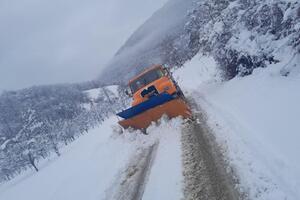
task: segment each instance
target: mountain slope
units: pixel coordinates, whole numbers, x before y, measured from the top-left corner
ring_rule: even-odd
[[[182,29],[186,21],[186,12],[194,6],[193,0],[170,0],[162,8],[153,14],[151,18],[146,21],[142,26],[138,28],[119,50],[103,72],[99,79],[102,83],[124,83],[138,72],[152,64],[163,63],[163,54],[164,52],[162,44],[171,41],[184,31]]]
[[[299,3],[294,0],[276,1],[258,0],[253,1],[243,0],[220,1],[216,0],[170,0],[163,8],[158,11],[134,33],[118,52],[108,65],[98,80],[104,83],[126,83],[128,79],[150,65],[160,63],[171,67],[180,66],[192,58],[199,52],[213,57],[222,71],[223,78],[228,79],[232,78],[237,75],[249,75],[256,67],[265,67],[269,64],[284,61],[277,53],[283,49],[289,48],[290,54],[293,55],[299,54],[300,22],[300,10]],[[291,69],[283,69],[282,75],[288,75]],[[296,61],[291,58],[293,63]]]

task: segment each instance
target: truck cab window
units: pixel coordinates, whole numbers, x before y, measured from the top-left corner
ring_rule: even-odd
[[[165,75],[161,69],[155,69],[153,70],[148,72],[132,82],[130,85],[130,87],[132,91],[132,93],[134,93],[141,88],[162,77]]]

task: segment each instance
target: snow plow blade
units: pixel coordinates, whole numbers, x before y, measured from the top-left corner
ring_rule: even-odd
[[[166,93],[164,93],[157,96],[151,98],[145,102],[130,108],[119,113],[117,115],[125,119],[118,122],[124,129],[131,127],[135,129],[144,129],[148,127],[151,123],[158,120],[165,114],[170,118],[181,116],[184,118],[187,118],[191,116],[191,112],[187,104],[182,98],[178,97],[174,97]]]

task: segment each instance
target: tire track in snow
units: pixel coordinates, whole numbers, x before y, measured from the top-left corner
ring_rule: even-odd
[[[146,183],[151,170],[152,164],[155,158],[159,142],[157,142],[152,145],[143,149],[139,150],[138,154],[134,154],[125,170],[121,172],[121,175],[117,178],[116,182],[112,185],[110,190],[106,193],[110,193],[106,200],[140,200],[142,199]]]
[[[183,160],[184,172],[183,171],[185,181],[184,194],[185,200],[193,200],[197,199],[206,200],[230,200],[243,199],[241,195],[236,191],[233,173],[226,173],[226,169],[227,165],[223,159],[221,152],[214,140],[210,131],[206,124],[205,116],[200,112],[195,112],[194,117],[195,120],[189,120],[183,129],[182,132]],[[194,111],[199,111],[199,109],[192,99],[191,104]]]

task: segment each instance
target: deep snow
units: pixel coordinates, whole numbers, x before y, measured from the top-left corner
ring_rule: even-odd
[[[100,126],[92,130],[70,145],[63,149],[62,154],[59,158],[53,158],[45,161],[43,166],[38,173],[33,172],[28,172],[20,176],[15,179],[0,186],[0,199],[10,200],[31,199],[55,200],[76,199],[80,200],[85,199],[94,200],[105,199],[109,196],[110,188],[119,186],[114,184],[130,160],[140,148],[159,142],[157,154],[153,164],[143,199],[151,199],[161,197],[165,199],[179,200],[182,195],[181,187],[182,177],[181,173],[180,138],[181,120],[178,119],[162,121],[158,128],[155,124],[149,128],[149,135],[144,135],[139,132],[126,132],[120,135],[114,131],[117,120],[116,116],[107,120]],[[171,171],[169,166],[172,166]]]
[[[266,199],[274,200],[289,199],[300,199],[300,161],[298,143],[299,139],[300,93],[300,82],[299,57],[282,53],[280,63],[271,65],[264,69],[256,69],[252,75],[245,77],[238,77],[223,83],[215,61],[210,57],[197,55],[182,68],[175,71],[174,75],[188,96],[194,98],[207,115],[208,122],[226,159],[239,180],[238,189],[250,198],[255,200]],[[168,121],[163,119],[160,125],[154,125],[149,128],[149,135],[144,135],[138,132],[129,132],[119,135],[112,126],[117,123],[117,117],[112,117],[104,122],[104,124],[86,134],[64,149],[60,158],[54,157],[40,164],[40,172],[27,172],[13,180],[0,186],[0,199],[10,200],[29,199],[58,199],[106,199],[123,171],[139,149],[159,142],[155,159],[145,186],[144,199],[182,199],[182,183],[181,148],[180,137],[182,120],[178,119]],[[294,68],[288,76],[282,76],[282,71],[290,67]],[[96,96],[99,92],[98,90],[89,91],[89,95]]]
[[[175,73],[181,85],[188,91],[186,95],[191,95],[198,103],[206,113],[208,118],[208,122],[217,138],[217,142],[222,146],[225,156],[240,180],[240,184],[239,189],[243,192],[247,192],[251,199],[300,199],[300,194],[299,190],[300,186],[300,157],[299,140],[300,92],[299,57],[293,57],[293,55],[281,54],[282,62],[275,65],[274,64],[265,69],[256,69],[252,75],[245,77],[237,77],[227,82],[221,82],[218,70],[216,65],[212,59],[207,57],[198,55],[183,68]],[[294,73],[287,77],[280,75],[283,69],[291,66],[295,68]]]
[[[175,119],[170,121],[166,120],[162,122],[161,128],[154,127],[150,127],[149,130],[150,134],[156,134],[159,139],[159,145],[157,155],[154,161],[144,195],[143,200],[165,199],[174,200],[181,200],[183,196],[182,189],[182,185],[183,179],[182,175],[181,152],[181,128],[182,120],[178,119]]]
[[[115,123],[116,119],[108,119],[104,124],[85,135],[64,149],[61,157],[51,161],[37,173],[31,173],[24,177],[19,177],[1,186],[0,191],[0,199],[10,200],[29,199],[99,199],[103,194],[104,188],[110,184],[111,180],[119,169],[123,166],[126,161],[126,159],[134,149],[129,143],[125,143],[119,140],[115,140],[114,142],[110,142],[111,129],[110,127],[112,123]]]

